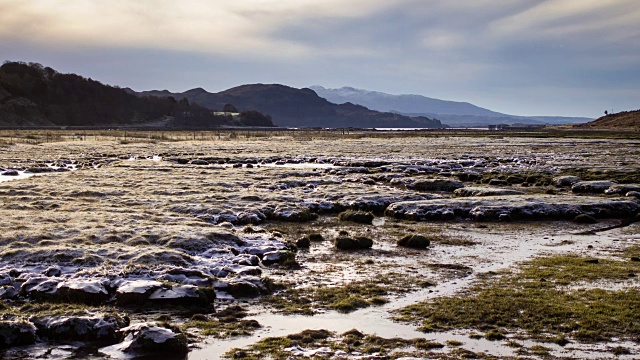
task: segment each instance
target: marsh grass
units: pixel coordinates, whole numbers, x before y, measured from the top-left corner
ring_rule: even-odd
[[[359,283],[353,283],[340,286],[326,287],[317,287],[289,288],[280,293],[271,296],[265,297],[262,301],[280,312],[287,314],[303,314],[312,315],[319,310],[334,310],[344,313],[348,313],[356,310],[374,305],[381,305],[388,301],[383,297],[389,294],[386,288],[374,283],[368,282],[361,282]]]
[[[263,359],[267,358],[276,359],[292,359],[292,352],[284,350],[293,346],[299,346],[314,349],[322,347],[327,347],[333,351],[341,350],[349,353],[362,354],[366,357],[381,358],[397,358],[405,356],[423,356],[429,354],[431,358],[446,358],[428,352],[432,350],[445,348],[444,344],[420,338],[411,339],[395,338],[385,338],[374,335],[364,334],[356,329],[352,329],[340,335],[326,330],[305,330],[299,333],[278,337],[269,337],[242,349],[237,348],[229,351],[225,354],[225,358]],[[401,351],[404,350],[416,349],[413,351]]]
[[[399,312],[397,320],[421,323],[421,330],[427,332],[464,328],[485,331],[485,337],[498,340],[510,331],[525,331],[531,338],[567,344],[566,336],[585,342],[603,341],[615,338],[638,338],[640,334],[640,289],[634,287],[617,290],[605,290],[593,287],[588,284],[598,281],[617,281],[629,279],[629,273],[639,273],[640,263],[628,261],[629,251],[620,254],[626,258],[619,260],[599,259],[598,263],[586,262],[587,258],[569,255],[539,258],[525,263],[520,270],[490,277],[484,277],[464,295],[455,297],[444,297],[406,307]],[[576,290],[569,286],[580,286]]]

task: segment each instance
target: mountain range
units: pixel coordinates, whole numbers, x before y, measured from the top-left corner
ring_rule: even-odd
[[[137,96],[121,88],[105,85],[97,81],[74,74],[63,74],[37,63],[5,62],[0,68],[0,126],[5,127],[117,127],[155,127],[181,129],[202,129],[218,127],[222,125],[247,126],[273,126],[270,117],[255,111],[245,111],[233,116],[216,114],[204,107],[186,100],[167,97]]]
[[[554,125],[584,123],[594,119],[579,117],[542,116],[519,116],[500,113],[465,102],[450,101],[432,98],[419,95],[394,95],[381,92],[358,89],[351,87],[344,87],[337,89],[324,88],[318,85],[309,87],[320,96],[335,104],[350,103],[362,105],[373,110],[393,112],[409,116],[424,116],[437,118],[447,125],[455,127],[485,127],[489,125],[501,124],[514,125],[518,124],[535,125]]]
[[[242,109],[254,109],[271,116],[275,124],[285,127],[358,128],[441,128],[446,127],[438,120],[424,116],[408,116],[396,113],[371,110],[364,106],[351,103],[335,104],[317,95],[313,90],[306,88],[300,89],[278,84],[250,84],[236,87],[223,91],[215,93],[208,92],[200,87],[180,93],[173,93],[166,90],[158,90],[138,92],[139,96],[173,97],[177,99],[186,98],[189,102],[198,104],[212,110],[221,111],[227,103]]]

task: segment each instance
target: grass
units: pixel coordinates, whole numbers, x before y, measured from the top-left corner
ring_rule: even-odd
[[[634,288],[615,290],[605,290],[592,287],[594,282],[609,281],[618,282],[629,278],[629,274],[640,272],[640,263],[630,261],[628,257],[638,252],[638,248],[632,248],[621,254],[622,258],[618,260],[599,259],[597,263],[584,261],[590,259],[574,256],[559,256],[539,258],[525,263],[520,270],[492,277],[485,277],[464,296],[439,298],[407,307],[401,310],[397,318],[401,321],[420,322],[422,331],[429,332],[464,328],[484,331],[486,339],[495,340],[503,339],[508,332],[526,332],[531,338],[564,344],[568,342],[567,337],[586,342],[604,341],[614,338],[625,338],[638,339],[640,335],[640,289]]]
[[[388,294],[388,289],[374,283],[366,282],[359,283],[353,283],[340,286],[326,287],[317,287],[289,288],[278,294],[266,297],[262,301],[281,312],[287,314],[305,314],[310,315],[316,313],[317,309],[328,310],[334,310],[344,313],[348,313],[356,310],[374,305],[381,305],[388,301],[383,297]]]
[[[409,355],[426,355],[430,350],[442,348],[446,345],[420,338],[413,339],[391,338],[384,338],[374,335],[366,335],[355,329],[353,329],[340,335],[326,330],[305,330],[301,332],[281,337],[269,337],[242,349],[232,349],[224,355],[228,358],[259,359],[269,358],[274,359],[288,359],[292,357],[292,352],[283,350],[294,346],[312,349],[327,347],[333,352],[340,350],[350,353],[358,353],[371,356],[376,353],[376,358],[397,358]],[[400,349],[408,349],[412,347],[417,350],[412,352],[399,352]]]

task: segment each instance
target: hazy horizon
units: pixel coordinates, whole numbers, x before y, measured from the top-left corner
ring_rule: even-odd
[[[640,34],[640,7],[632,0],[613,0],[605,3],[593,0],[517,0],[507,3],[495,0],[469,2],[401,0],[392,2],[377,0],[306,0],[290,1],[253,0],[212,2],[189,0],[178,4],[167,1],[142,2],[93,0],[56,1],[36,1],[0,0],[0,50],[5,60],[38,62],[62,72],[72,72],[109,84],[138,90],[165,90],[180,92],[199,87],[215,92],[243,84],[260,83],[277,83],[298,88],[319,85],[328,88],[351,87],[394,94],[415,94],[438,99],[466,102],[495,111],[514,115],[599,117],[605,112],[640,109]]]

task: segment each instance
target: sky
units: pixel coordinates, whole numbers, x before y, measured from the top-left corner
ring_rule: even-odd
[[[0,60],[37,62],[65,73],[76,73],[108,84],[140,90],[165,89],[178,93],[198,86],[213,92],[249,83],[278,83],[300,88],[315,85],[333,88],[347,86],[396,94],[416,94],[447,100],[464,101],[496,111],[517,115],[548,115],[598,117],[606,111],[613,112],[640,109],[640,2],[634,0],[218,0],[0,0]]]

